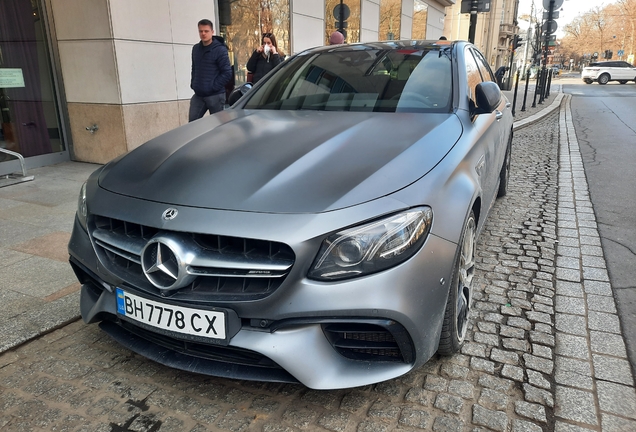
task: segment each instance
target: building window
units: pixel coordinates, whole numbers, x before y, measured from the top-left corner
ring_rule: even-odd
[[[400,40],[400,35],[401,14],[402,6],[402,0],[380,0],[380,13],[379,36],[379,40]]]
[[[428,6],[423,0],[414,0],[413,22],[412,35],[412,39],[419,39],[421,40],[426,39],[427,17],[428,11],[427,12]]]
[[[361,0],[325,0],[325,44],[329,45],[329,36],[338,29],[340,18],[344,18],[342,29],[345,36],[345,43],[355,43],[360,41],[360,20]],[[339,12],[342,10],[343,12],[341,17]]]
[[[225,38],[229,53],[231,62],[234,68],[237,84],[244,83],[246,79],[246,64],[254,50],[260,45],[263,33],[272,33],[276,39],[279,53],[283,56],[291,55],[290,42],[290,0],[218,0],[219,12],[220,35]]]

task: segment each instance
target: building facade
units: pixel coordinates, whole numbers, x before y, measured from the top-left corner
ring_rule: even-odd
[[[344,7],[347,12],[344,23],[348,43],[393,39],[436,39],[444,33],[445,8],[454,4],[456,0],[3,0],[0,4],[0,107],[2,115],[0,147],[22,153],[29,168],[70,160],[104,163],[167,131],[186,123],[190,96],[191,48],[199,40],[196,23],[204,17],[214,21],[215,33],[225,37],[238,84],[246,79],[245,63],[265,32],[275,33],[281,51],[287,56],[308,48],[325,44],[328,36],[339,24],[338,8]],[[0,175],[18,171],[17,161],[0,152]]]
[[[519,33],[517,18],[518,14],[519,0],[490,0],[490,11],[478,14],[474,43],[486,58],[493,70],[501,66],[509,66],[512,53],[511,45],[514,35]],[[453,40],[468,40],[470,14],[461,14],[461,0],[447,8],[444,27],[445,36]]]

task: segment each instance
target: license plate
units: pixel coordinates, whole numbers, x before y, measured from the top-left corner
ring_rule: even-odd
[[[187,335],[216,339],[226,339],[226,320],[224,311],[213,311],[177,306],[154,301],[129,293],[117,287],[117,312],[126,317],[155,328]]]

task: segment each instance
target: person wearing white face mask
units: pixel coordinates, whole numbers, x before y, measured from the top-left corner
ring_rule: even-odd
[[[282,55],[278,49],[275,36],[271,33],[263,33],[260,46],[255,50],[246,65],[248,72],[252,74],[252,83],[256,83],[276,66],[281,62]]]

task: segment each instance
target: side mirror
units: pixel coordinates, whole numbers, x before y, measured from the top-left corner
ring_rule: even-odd
[[[228,103],[229,105],[233,105],[244,95],[252,88],[252,83],[248,82],[238,87],[231,92],[229,97],[228,99]]]
[[[475,95],[477,106],[474,114],[491,113],[497,108],[501,100],[501,91],[498,85],[495,82],[490,81],[486,82],[482,82],[476,86]]]

